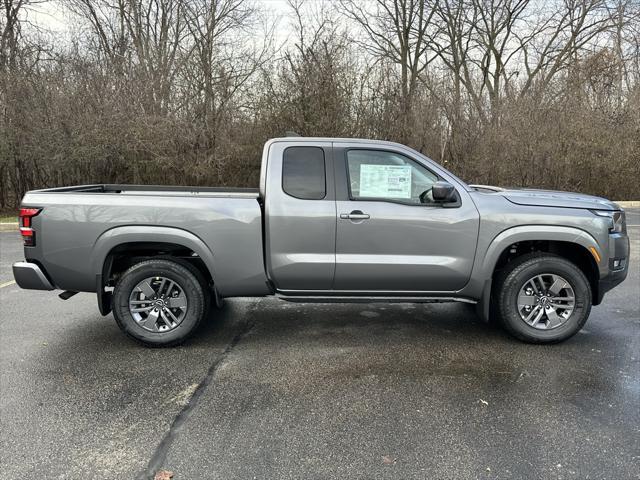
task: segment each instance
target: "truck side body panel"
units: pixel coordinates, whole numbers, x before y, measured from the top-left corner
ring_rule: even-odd
[[[265,178],[268,192],[265,198],[265,217],[266,265],[269,276],[278,290],[331,290],[335,267],[335,247],[336,213],[334,182],[332,172],[332,145],[328,142],[314,142],[313,147],[322,148],[324,155],[326,182],[326,193],[324,198],[312,200],[296,198],[286,193],[282,187],[283,167],[283,155],[286,149],[295,145],[300,146],[301,142],[276,142],[271,143],[263,161],[266,166]]]
[[[43,214],[33,218],[37,236],[36,247],[25,247],[26,259],[36,261],[42,265],[54,284],[62,290],[96,291],[96,275],[102,274],[102,265],[111,248],[123,243],[148,242],[177,243],[197,252],[202,258],[217,284],[218,291],[224,296],[263,295],[269,293],[264,267],[262,239],[261,210],[255,194],[254,198],[227,196],[190,195],[186,193],[166,195],[83,193],[49,193],[45,191],[27,193],[22,205],[44,208]]]
[[[609,242],[608,228],[605,219],[594,215],[586,209],[562,208],[545,208],[515,205],[497,193],[470,192],[470,196],[478,207],[480,214],[480,228],[476,254],[470,283],[458,293],[466,297],[480,299],[483,291],[491,279],[500,254],[517,242],[541,240],[566,242],[583,248],[588,251],[590,247],[594,247],[601,257],[598,267],[601,277],[606,275],[609,271],[607,250]]]

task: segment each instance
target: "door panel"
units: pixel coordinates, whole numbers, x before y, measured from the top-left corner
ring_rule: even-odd
[[[267,170],[267,190],[265,210],[266,249],[267,269],[270,278],[279,290],[330,290],[335,272],[335,243],[336,221],[335,193],[333,176],[331,143],[314,142],[313,147],[294,145],[283,142],[273,144],[269,153],[269,162]],[[288,149],[312,148],[323,150],[326,176],[325,195],[318,195],[312,181],[305,187],[303,177],[305,173],[318,171],[309,157],[318,154],[311,151],[306,157],[303,151],[296,151],[292,157],[300,156],[299,168],[292,168],[290,182],[283,178],[283,157]],[[295,166],[295,158],[292,158],[292,166]],[[308,197],[313,199],[299,198]]]
[[[399,291],[422,291],[449,292],[461,289],[468,281],[473,263],[478,231],[478,214],[470,202],[463,202],[460,208],[412,206],[376,201],[339,201],[336,206],[339,214],[357,210],[369,215],[369,219],[362,220],[338,219],[336,251],[336,267],[334,290]]]
[[[447,207],[434,203],[429,194],[431,185],[439,179],[450,180],[433,172],[423,163],[411,158],[404,152],[355,148],[338,148],[335,155],[340,157],[348,189],[345,196],[337,201],[336,262],[333,290],[396,292],[454,292],[464,287],[470,277],[475,253],[479,223],[478,212],[467,193],[457,184],[459,200],[456,207]]]

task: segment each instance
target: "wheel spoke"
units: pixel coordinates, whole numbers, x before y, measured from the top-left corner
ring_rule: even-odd
[[[158,296],[162,295],[163,293],[163,288],[167,280],[165,277],[161,278],[161,282],[159,286],[156,291]]]
[[[554,275],[554,280],[553,284],[549,287],[548,291],[550,294],[555,295],[559,294],[562,289],[566,288],[567,284],[567,282],[563,279],[559,277],[555,276]]]
[[[552,308],[547,308],[546,313],[548,320],[547,328],[550,329],[554,328],[562,324],[565,320],[566,319],[557,314],[556,310]]]
[[[160,312],[156,311],[158,310],[152,310],[147,317],[140,322],[142,326],[153,331],[158,331],[157,322],[159,318]]]
[[[531,326],[535,327],[541,319],[545,312],[545,310],[541,307],[539,307],[539,309],[538,313],[534,319],[531,323]]]
[[[525,319],[526,322],[529,322],[537,313],[541,308],[538,304],[537,306],[533,308],[529,314]]]
[[[536,279],[539,277],[535,277],[528,282],[527,283],[531,284],[531,285],[533,289],[536,294],[540,293],[540,292],[537,285],[536,284]]]
[[[536,297],[532,295],[521,294],[518,296],[518,300],[517,302],[519,307],[536,305]]]
[[[567,311],[571,312],[574,306],[573,304],[562,304],[550,303],[550,305],[553,309]]]
[[[556,308],[573,308],[575,301],[573,297],[553,297],[552,296],[550,305]]]
[[[573,309],[573,307],[575,304],[575,297],[571,293],[567,293],[567,296],[563,297],[551,297],[551,306],[555,308]]]
[[[173,314],[169,308],[163,308],[163,311],[162,309],[165,318],[170,317],[171,320],[173,324],[175,324],[179,323],[179,321],[177,317]]]
[[[148,312],[152,310],[153,310],[154,306],[152,304],[151,306],[135,308],[130,308],[130,312],[134,313],[143,312]]]
[[[186,297],[182,294],[177,297],[171,297],[168,299],[168,303],[170,308],[178,308],[182,309],[186,308]]]
[[[574,301],[574,297],[571,295],[566,295],[568,296],[559,297],[561,296],[551,297],[552,302],[553,301],[565,301],[569,302],[569,301],[573,302]]]
[[[141,283],[136,287],[146,296],[144,297],[150,298],[154,297],[156,295],[156,291],[152,288],[149,282],[150,281],[146,281]]]

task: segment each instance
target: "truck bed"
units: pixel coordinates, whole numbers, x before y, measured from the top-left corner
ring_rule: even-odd
[[[96,277],[101,274],[105,260],[115,245],[123,243],[171,243],[191,245],[195,253],[210,267],[220,293],[224,296],[253,296],[268,293],[263,254],[262,213],[258,189],[249,189],[98,184],[28,191],[23,200],[23,206],[43,209],[33,220],[37,246],[24,248],[27,260],[42,265],[53,285],[60,289],[78,291],[96,291]]]

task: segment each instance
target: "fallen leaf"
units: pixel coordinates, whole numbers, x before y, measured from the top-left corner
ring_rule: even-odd
[[[154,477],[154,480],[170,480],[173,478],[174,474],[173,472],[165,470],[160,470],[158,471],[157,471]]]
[[[396,458],[388,455],[382,456],[383,464],[389,465],[387,464],[393,464],[396,462]]]

